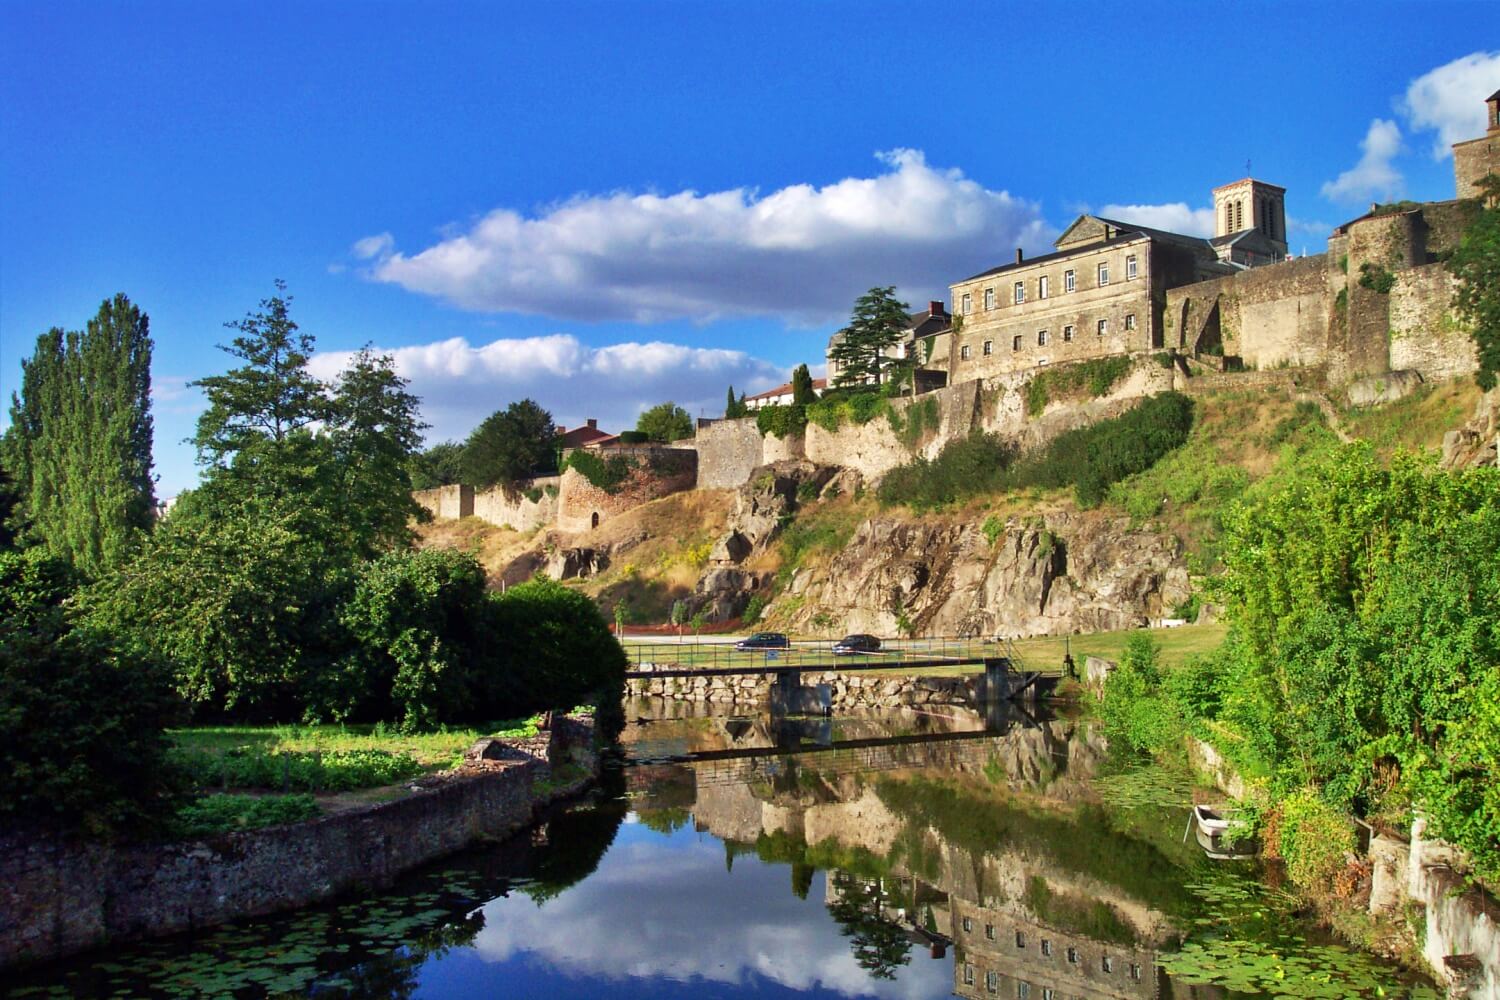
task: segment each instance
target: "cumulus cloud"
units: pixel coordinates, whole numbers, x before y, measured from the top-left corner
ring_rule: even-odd
[[[594,416],[608,430],[631,429],[640,411],[670,398],[693,415],[720,416],[727,386],[754,394],[786,380],[785,370],[741,351],[701,348],[658,342],[587,346],[568,333],[526,338],[502,338],[475,347],[463,337],[376,352],[392,355],[398,373],[410,381],[410,390],[422,400],[422,416],[431,425],[427,440],[463,439],[487,415],[521,398],[532,398],[551,412],[555,421],[571,428]],[[312,357],[308,368],[320,379],[331,380],[348,365],[352,352],[324,352]]]
[[[1450,156],[1452,143],[1482,136],[1486,128],[1484,99],[1500,88],[1500,51],[1486,52],[1481,51],[1467,55],[1434,69],[1412,81],[1398,106],[1415,130],[1436,130],[1431,152],[1434,160]]]
[[[958,277],[991,267],[1018,246],[1037,251],[1054,235],[1035,204],[983,186],[956,169],[932,167],[919,150],[899,149],[878,156],[885,169],[872,178],[847,178],[822,187],[799,183],[764,195],[753,189],[581,195],[532,215],[500,207],[464,229],[410,255],[398,249],[388,233],[367,237],[354,245],[354,255],[369,262],[369,276],[476,311],[511,311],[582,320],[626,319],[639,322],[763,315],[801,323],[826,322],[846,316],[852,300],[871,285],[895,284],[908,300],[920,300]]]
[[[1403,175],[1393,166],[1392,161],[1401,150],[1402,136],[1399,126],[1393,121],[1376,118],[1372,121],[1360,146],[1362,154],[1358,164],[1321,186],[1321,194],[1330,200],[1349,203],[1372,199],[1387,199],[1400,192],[1403,185]]]
[[[1172,232],[1209,238],[1214,235],[1215,221],[1212,207],[1192,208],[1182,202],[1155,205],[1135,204],[1128,205],[1112,204],[1103,206],[1096,214],[1108,218]]]

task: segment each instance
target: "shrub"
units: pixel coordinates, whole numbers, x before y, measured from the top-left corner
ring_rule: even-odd
[[[304,821],[321,815],[321,809],[311,795],[303,794],[267,797],[259,796],[215,794],[194,801],[180,809],[172,833],[181,838],[194,838]]]
[[[760,594],[754,594],[750,598],[741,616],[741,620],[744,625],[756,624],[760,619],[766,604],[764,596]]]
[[[1005,474],[1014,459],[1014,447],[997,435],[975,432],[965,438],[951,442],[932,460],[918,458],[889,472],[879,485],[877,495],[882,505],[903,504],[920,509],[940,507],[970,496],[1005,488],[1007,481]]]
[[[756,417],[757,428],[763,437],[769,435],[784,439],[800,434],[804,431],[808,419],[807,412],[808,408],[801,405],[772,405],[762,407],[757,410]]]
[[[627,661],[619,642],[611,635],[601,612],[590,598],[547,578],[536,578],[488,598],[494,607],[494,634],[503,638],[507,655],[498,662],[492,661],[475,680],[478,716],[492,718],[525,715],[544,710],[569,708],[604,695],[617,697],[622,688]]]
[[[1027,413],[1032,416],[1040,416],[1049,401],[1084,391],[1090,396],[1096,398],[1107,394],[1117,382],[1129,373],[1133,366],[1133,359],[1126,355],[1092,360],[1050,368],[1037,373],[1027,385]]]
[[[1128,639],[1118,667],[1106,681],[1100,713],[1107,736],[1136,750],[1154,754],[1171,749],[1182,737],[1183,721],[1179,708],[1161,692],[1163,677],[1159,662],[1159,649],[1147,631],[1133,632]]]
[[[1277,843],[1271,846],[1286,862],[1288,876],[1294,884],[1304,889],[1324,888],[1330,884],[1334,875],[1344,866],[1345,855],[1356,847],[1353,827],[1345,817],[1321,799],[1315,789],[1303,788],[1283,799],[1279,805],[1279,820],[1275,825]]]
[[[1358,280],[1359,285],[1380,294],[1387,294],[1393,289],[1396,279],[1394,274],[1385,266],[1366,261],[1360,265],[1360,276]]]
[[[0,551],[0,773],[0,826],[22,821],[84,827],[96,832],[153,825],[172,811],[178,787],[177,772],[169,766],[164,728],[180,708],[164,670],[119,649],[106,635],[68,620],[62,605],[73,587],[73,574],[64,564],[32,552]]]
[[[618,433],[618,439],[621,444],[643,444],[650,441],[650,437],[647,433],[636,430],[625,430]]]
[[[989,545],[993,547],[1005,530],[1005,523],[998,515],[989,514],[981,526],[981,531]]]
[[[605,459],[593,451],[579,449],[572,452],[563,463],[563,472],[570,468],[576,471],[596,488],[612,495],[628,479],[637,466],[629,456],[614,454]]]
[[[198,788],[223,788],[305,792],[346,791],[389,785],[421,774],[425,768],[411,755],[376,749],[349,749],[324,752],[292,751],[268,752],[258,748],[245,747],[220,754],[201,751],[174,750],[172,757]]]

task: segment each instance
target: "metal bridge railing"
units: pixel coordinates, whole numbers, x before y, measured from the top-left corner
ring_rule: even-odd
[[[739,668],[792,667],[815,670],[858,670],[862,667],[889,669],[907,663],[938,666],[947,661],[955,665],[974,665],[986,659],[1009,657],[1016,668],[1050,673],[1060,671],[1061,665],[1042,667],[1023,665],[1011,641],[968,637],[934,637],[930,638],[883,640],[880,651],[866,654],[834,655],[831,640],[793,640],[787,648],[737,650],[731,641],[715,640],[655,642],[634,640],[623,643],[633,669],[656,668],[718,670]]]

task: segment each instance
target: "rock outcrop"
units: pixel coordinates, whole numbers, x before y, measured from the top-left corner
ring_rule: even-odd
[[[1481,397],[1469,422],[1461,428],[1444,435],[1442,466],[1448,468],[1495,465],[1500,448],[1500,388],[1489,391]]]
[[[748,482],[738,490],[726,533],[710,552],[710,562],[720,566],[737,564],[767,547],[799,505],[799,496],[807,491],[816,497],[839,470],[799,460],[787,460],[759,468],[753,472]]]
[[[1144,625],[1189,597],[1191,587],[1179,540],[1129,527],[1128,522],[1093,513],[1057,513],[1025,520],[1012,519],[991,543],[977,524],[914,523],[893,518],[874,518],[861,525],[847,546],[814,572],[800,570],[770,612],[782,611],[782,622],[794,629],[812,630],[813,619],[838,621],[835,630],[893,635],[905,629],[924,635],[1022,636],[1117,630]]]

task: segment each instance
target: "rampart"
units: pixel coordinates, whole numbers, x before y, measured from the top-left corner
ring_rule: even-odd
[[[1240,357],[1247,366],[1258,368],[1295,367],[1319,364],[1326,360],[1333,295],[1326,255],[1317,255],[1258,268],[1169,290],[1166,294],[1167,342],[1188,353],[1217,354]]]
[[[476,518],[498,526],[507,526],[522,532],[552,524],[557,516],[561,477],[554,476],[535,479],[523,487],[497,486],[489,490],[474,493],[472,503],[472,513]]]
[[[691,447],[638,446],[585,451],[591,463],[597,463],[607,475],[621,477],[618,482],[598,486],[576,468],[566,468],[560,480],[556,522],[558,529],[570,532],[589,530],[617,515],[652,500],[696,488],[700,453]]]

